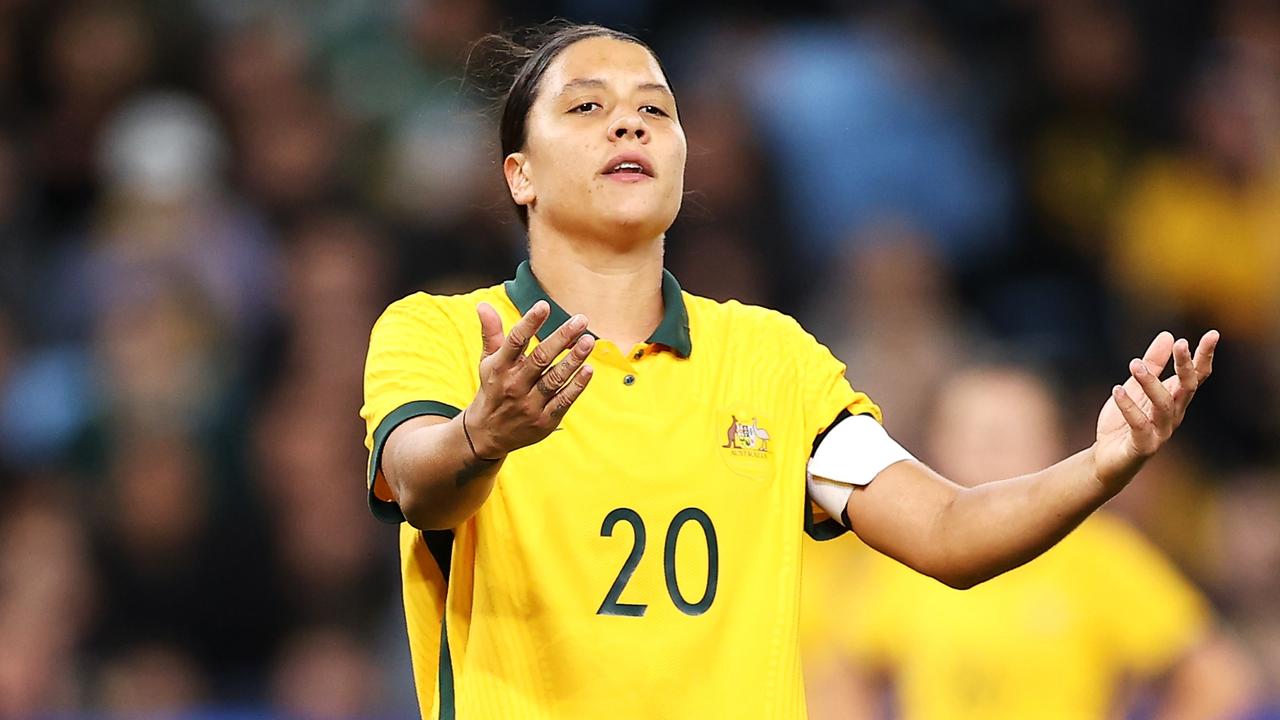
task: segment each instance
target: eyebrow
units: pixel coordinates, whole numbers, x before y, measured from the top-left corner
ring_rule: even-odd
[[[569,81],[564,85],[559,94],[562,95],[573,89],[584,88],[603,89],[607,89],[607,84],[604,80],[596,78],[580,78]],[[636,90],[654,90],[664,93],[669,96],[674,97],[670,89],[664,84],[656,82],[645,82],[637,85]]]

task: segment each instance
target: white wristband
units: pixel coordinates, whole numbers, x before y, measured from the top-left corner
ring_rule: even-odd
[[[892,439],[884,429],[874,418],[867,415],[858,415],[845,418],[829,430],[808,462],[806,480],[810,498],[826,511],[830,516],[843,524],[843,514],[854,487],[869,484],[883,469],[903,460],[914,459],[913,455]]]

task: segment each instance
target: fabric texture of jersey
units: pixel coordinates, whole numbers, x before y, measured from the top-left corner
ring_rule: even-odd
[[[803,647],[806,658],[828,665],[829,654],[892,678],[900,717],[907,719],[997,720],[1019,718],[1088,720],[1114,717],[1113,704],[1128,679],[1160,676],[1206,634],[1210,617],[1207,603],[1164,557],[1132,528],[1104,512],[1093,515],[1060,543],[1030,563],[967,591],[953,590],[857,543],[837,554],[824,547],[807,547],[805,562]]]
[[[880,409],[845,380],[845,366],[792,319],[775,311],[685,294],[668,272],[663,277],[664,319],[648,341],[625,349],[600,339],[589,357],[596,376],[557,429],[541,442],[509,454],[482,509],[455,530],[423,532],[401,522],[400,544],[408,631],[421,710],[429,718],[691,718],[720,717],[799,718],[805,715],[798,642],[802,531],[824,539],[844,530],[831,519],[817,523],[805,493],[805,467],[816,438],[843,412],[880,417]],[[486,301],[497,310],[507,331],[544,293],[525,262],[507,283],[456,296],[412,295],[391,305],[374,326],[366,368],[364,416],[370,453],[369,502],[376,516],[395,523],[403,520],[379,475],[382,446],[396,425],[418,415],[455,416],[476,394],[482,347],[476,304]],[[552,314],[538,338],[553,332],[569,315],[552,301]]]

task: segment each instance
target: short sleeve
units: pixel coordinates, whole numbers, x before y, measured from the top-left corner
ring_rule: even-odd
[[[864,393],[854,390],[846,376],[846,365],[835,357],[829,349],[792,319],[787,318],[792,328],[792,352],[796,360],[802,393],[807,437],[815,439],[832,424],[846,409],[850,415],[868,414],[883,423],[882,410]]]
[[[1098,610],[1107,618],[1110,640],[1117,664],[1141,676],[1156,676],[1168,670],[1205,636],[1212,618],[1208,605],[1199,591],[1154,547],[1136,531],[1119,521],[1095,524],[1110,561],[1105,563],[1104,578],[1099,578],[1105,589],[1097,594],[1106,605]]]
[[[797,364],[798,379],[801,390],[806,437],[812,441],[814,449],[821,437],[837,420],[847,415],[868,414],[883,424],[883,416],[880,408],[864,393],[854,390],[846,376],[846,365],[835,357],[830,350],[804,329],[793,319],[787,317],[790,349]],[[846,527],[836,519],[830,518],[811,501],[806,501],[804,524],[806,533],[816,540],[832,539],[847,531]]]
[[[437,299],[421,292],[389,305],[372,329],[364,377],[364,403],[361,413],[366,425],[365,444],[369,451],[368,478],[368,499],[371,511],[378,519],[389,522],[402,522],[404,518],[381,479],[380,461],[385,441],[396,426],[412,418],[425,415],[455,417],[475,395],[475,374],[460,332]]]

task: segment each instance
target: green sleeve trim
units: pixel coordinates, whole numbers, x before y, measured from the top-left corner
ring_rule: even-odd
[[[368,503],[371,511],[378,520],[391,524],[398,524],[406,520],[396,503],[382,500],[375,497],[373,489],[385,443],[392,431],[401,424],[410,419],[421,416],[434,415],[452,418],[460,414],[461,410],[448,404],[435,401],[413,401],[400,406],[387,415],[379,424],[373,433],[373,441],[368,470]]]

